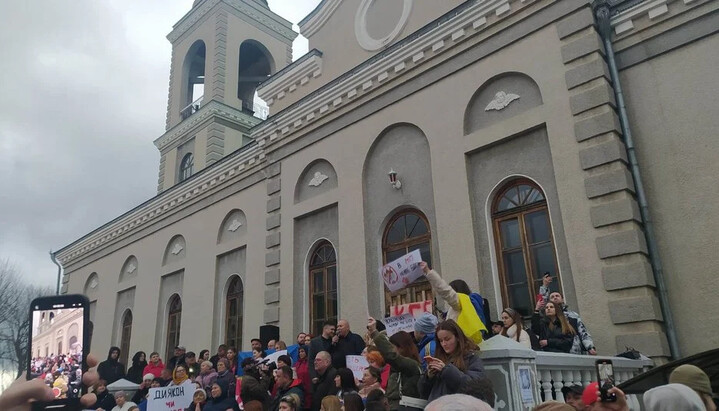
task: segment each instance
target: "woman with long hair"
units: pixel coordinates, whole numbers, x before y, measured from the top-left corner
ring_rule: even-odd
[[[309,404],[312,404],[312,381],[309,373],[308,350],[308,346],[304,345],[300,345],[298,348],[298,361],[294,365],[295,372],[298,378],[302,383],[305,395],[302,402],[309,408]]]
[[[143,372],[148,363],[146,360],[146,353],[142,351],[138,351],[133,355],[132,360],[132,366],[128,370],[126,375],[126,379],[134,383],[139,384],[143,382]]]
[[[503,324],[501,332],[501,335],[505,336],[518,342],[526,347],[531,349],[531,343],[529,334],[523,329],[522,322],[522,317],[520,313],[512,308],[505,308],[502,312],[500,318]]]
[[[438,323],[436,335],[436,348],[435,357],[426,357],[427,363],[427,373],[420,377],[419,388],[422,398],[427,398],[430,402],[440,396],[457,393],[460,387],[468,382],[484,377],[484,367],[478,354],[479,350],[478,346],[464,334],[458,324],[452,319]]]
[[[321,402],[321,406],[320,411],[341,411],[342,409],[340,401],[338,397],[333,395],[329,395],[324,397]]]
[[[417,347],[411,335],[404,331],[397,332],[388,339],[386,335],[377,331],[375,318],[369,317],[367,328],[375,345],[390,366],[390,372],[385,391],[391,410],[398,410],[402,396],[419,398],[419,392],[417,386],[421,373],[420,360]]]
[[[205,361],[209,361],[210,359],[210,351],[206,349],[202,349],[204,350],[201,350],[198,356],[198,360],[197,361],[201,363]]]
[[[552,302],[548,300],[544,307],[544,316],[540,316],[540,310],[542,302],[537,303],[534,314],[532,317],[532,331],[539,337],[539,345],[543,351],[569,353],[572,348],[576,334],[577,326],[576,320],[565,316],[563,310]]]
[[[359,389],[356,384],[353,372],[347,368],[340,368],[337,372],[334,382],[337,389],[337,396],[341,398],[344,394],[351,393],[357,393]]]

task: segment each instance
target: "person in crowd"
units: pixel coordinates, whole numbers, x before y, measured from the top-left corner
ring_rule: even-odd
[[[389,402],[384,392],[380,389],[376,389],[369,392],[366,398],[366,411],[390,411]]]
[[[362,351],[365,347],[365,343],[360,335],[351,332],[349,322],[344,319],[340,319],[337,324],[336,328],[336,332],[332,339],[332,356],[333,366],[335,369],[346,368],[346,355],[360,355]]]
[[[307,345],[299,345],[298,350],[298,360],[294,365],[296,377],[302,382],[305,396],[302,400],[302,403],[305,408],[309,408],[312,403],[312,381],[309,373],[308,350]]]
[[[492,324],[492,332],[493,336],[496,335],[501,335],[502,331],[504,327],[504,323],[501,321],[493,321]]]
[[[494,408],[495,403],[495,394],[493,385],[491,380],[486,377],[476,379],[472,379],[464,383],[457,392],[459,394],[466,394],[476,398],[485,402]]]
[[[305,345],[305,339],[307,335],[306,333],[302,332],[301,332],[297,335],[296,339],[296,343],[300,346]]]
[[[144,367],[143,371],[143,375],[152,374],[156,377],[160,377],[162,371],[165,367],[158,353],[153,351],[150,355],[150,360],[148,364]]]
[[[108,385],[113,383],[118,380],[125,377],[125,368],[123,364],[118,361],[120,354],[120,349],[114,346],[109,349],[107,360],[102,362],[98,366],[97,371],[101,379],[105,380]]]
[[[112,411],[129,411],[130,408],[136,406],[135,402],[127,401],[127,394],[123,391],[119,391],[114,394],[114,397],[116,406],[112,408]]]
[[[356,384],[353,372],[347,368],[342,368],[337,370],[337,374],[334,380],[337,393],[336,395],[341,399],[345,393],[357,393],[359,389]]]
[[[241,365],[243,369],[243,375],[241,379],[241,389],[240,396],[244,404],[253,401],[258,401],[263,404],[267,403],[269,399],[269,381],[265,379],[259,371],[255,362],[252,358],[246,358]]]
[[[147,374],[143,376],[143,380],[136,391],[131,400],[134,403],[138,404],[144,400],[148,394],[151,387],[152,383],[155,378],[153,374]]]
[[[365,356],[370,366],[376,368],[380,370],[381,378],[381,389],[384,390],[386,389],[390,374],[391,370],[390,364],[386,363],[380,351],[374,346],[370,346],[367,350],[367,354]]]
[[[202,349],[204,350],[201,350],[197,358],[198,363],[200,363],[200,364],[205,361],[209,361],[210,359],[210,351],[206,349]]]
[[[570,405],[566,403],[561,403],[557,401],[549,401],[540,404],[534,407],[531,411],[575,411],[575,408]]]
[[[95,394],[97,399],[95,404],[88,409],[109,411],[113,409],[116,405],[115,400],[113,395],[111,395],[107,389],[107,383],[104,379],[99,379],[92,388],[92,392]]]
[[[307,333],[305,337],[305,340],[304,345],[309,346],[311,341],[313,338],[313,336],[309,333]]]
[[[596,349],[592,338],[586,326],[577,312],[570,310],[568,306],[565,302],[562,294],[556,291],[549,293],[548,287],[540,287],[540,294],[543,294],[543,302],[551,301],[557,306],[561,307],[564,315],[568,318],[573,320],[576,324],[576,335],[571,352],[569,353],[576,354],[582,354],[597,355]],[[551,283],[551,277],[545,276],[543,280],[544,282],[548,277]]]
[[[430,283],[435,294],[449,305],[447,312],[446,319],[457,322],[469,339],[476,343],[482,342],[482,332],[486,332],[487,330],[480,317],[480,313],[475,307],[470,296],[473,294],[465,281],[458,279],[447,284],[443,278],[434,270],[430,269],[426,262],[421,262],[420,265],[426,278]],[[475,293],[473,298],[481,300],[481,296]],[[468,311],[462,312],[465,307]]]
[[[293,379],[293,373],[291,368],[285,365],[277,368],[275,372],[275,386],[277,387],[277,391],[270,404],[269,409],[271,411],[278,411],[280,408],[280,403],[281,399],[291,394],[297,395],[298,401],[296,408],[301,407],[300,399],[304,397],[304,389],[300,380],[296,379]]]
[[[203,411],[205,405],[207,401],[207,395],[204,389],[199,388],[195,390],[193,396],[193,400],[191,404],[184,411]]]
[[[426,363],[424,359],[425,356],[433,356],[435,353],[436,344],[435,339],[435,332],[438,322],[437,317],[430,313],[425,312],[415,321],[413,337],[417,343],[418,354],[421,361],[422,370],[426,370]]]
[[[385,391],[391,410],[397,410],[402,396],[419,398],[418,384],[421,373],[420,360],[417,348],[410,334],[404,331],[397,332],[388,339],[385,334],[377,331],[375,318],[369,318],[367,327],[375,345],[391,368]]]
[[[583,403],[582,396],[584,389],[581,385],[575,384],[570,384],[564,386],[561,391],[564,397],[566,403],[573,407],[576,411],[584,411],[587,406]]]
[[[341,411],[342,407],[340,401],[338,397],[332,395],[328,395],[322,399],[320,409],[322,411]]]
[[[502,312],[500,317],[503,324],[501,335],[508,337],[523,345],[527,348],[531,349],[531,343],[529,334],[523,329],[522,318],[520,313],[512,308],[505,308]]]
[[[234,398],[234,392],[230,392],[228,387],[224,381],[218,380],[211,386],[211,397],[204,406],[203,411],[225,411],[229,410],[238,411],[240,410],[238,405]]]
[[[276,340],[274,339],[270,339],[267,344],[267,350],[276,350]]]
[[[235,376],[230,370],[230,366],[228,358],[222,358],[218,361],[217,376],[216,381],[222,382],[220,383],[227,388],[231,387],[233,389],[231,391],[234,395],[235,380]]]
[[[175,367],[180,364],[184,364],[185,358],[186,348],[183,346],[176,346],[174,349],[174,355],[168,361],[166,367],[171,370],[174,370]]]
[[[206,392],[209,395],[211,389],[211,385],[217,380],[218,375],[212,367],[212,363],[209,361],[203,361],[200,365],[200,371],[195,380]]]
[[[291,393],[281,398],[279,404],[278,411],[297,411],[301,410],[300,398],[295,394]]]
[[[454,394],[465,383],[473,379],[478,379],[484,377],[484,367],[478,354],[479,348],[473,341],[466,337],[457,323],[452,320],[447,320],[438,324],[436,336],[437,340],[437,351],[435,357],[428,358],[428,372],[420,377],[419,387],[421,396],[431,401],[443,395]]]
[[[716,405],[713,400],[713,392],[709,377],[702,369],[694,365],[688,364],[684,364],[674,369],[669,376],[669,383],[683,384],[694,390],[700,397],[704,403],[707,411],[716,411],[717,409]]]
[[[229,364],[229,368],[228,368],[233,375],[237,374],[238,359],[237,358],[237,348],[233,346],[232,346],[227,349],[226,356],[227,361],[228,360]]]
[[[576,328],[576,320],[565,317],[564,313],[559,306],[551,301],[544,304],[544,316],[540,316],[540,310],[542,303],[541,301],[536,304],[534,315],[532,317],[532,331],[539,337],[539,345],[543,351],[571,353],[574,341],[574,337],[577,335]]]
[[[550,272],[544,272],[542,279],[542,284],[539,288],[539,294],[541,297],[542,302],[546,303],[549,299],[550,291],[550,285],[553,281]]]
[[[309,345],[309,363],[313,365],[317,354],[323,351],[329,353],[331,353],[334,347],[332,343],[335,331],[335,324],[331,322],[325,322],[323,326],[322,334],[312,339]],[[310,367],[310,375],[314,381],[317,376],[314,368]],[[320,397],[317,401],[321,401]]]
[[[275,345],[275,350],[278,351],[287,350],[287,344],[282,340],[278,340]]]
[[[264,406],[262,402],[257,400],[250,400],[252,401],[244,402],[243,400],[244,411],[264,411]]]
[[[144,369],[148,364],[146,360],[146,353],[142,351],[138,351],[133,355],[132,360],[132,366],[128,369],[126,377],[127,380],[137,384],[139,384],[143,381]]]
[[[644,406],[647,411],[672,411],[676,410],[689,411],[702,411],[706,410],[704,403],[698,394],[691,388],[683,384],[667,384],[650,389],[643,394],[643,400]]]
[[[227,345],[225,344],[220,344],[217,349],[217,353],[210,358],[211,363],[212,362],[214,370],[215,369],[217,369],[217,364],[219,360],[219,359],[224,358],[226,357]]]
[[[320,411],[322,399],[326,396],[331,395],[336,392],[334,380],[337,372],[332,366],[331,354],[325,351],[321,351],[316,354],[314,361],[314,370],[316,375],[313,379],[313,396],[311,409],[314,411]]]
[[[254,352],[254,350],[262,351],[263,349],[263,345],[261,340],[257,338],[253,338],[252,340],[251,338],[251,348]]]
[[[192,351],[188,351],[185,356],[185,363],[187,370],[188,377],[193,380],[194,380],[199,373],[200,369],[200,365],[197,361],[195,353]]]
[[[258,362],[267,356],[266,352],[263,350],[254,350],[253,348],[252,352],[253,358]]]
[[[169,368],[164,368],[161,372],[160,377],[162,384],[163,388],[165,386],[169,386],[173,379],[172,370],[168,369]]]
[[[277,359],[276,363],[278,368],[284,365],[288,366],[288,367],[292,368],[292,360],[290,356],[288,355],[282,355],[277,358]]]
[[[481,400],[466,394],[452,394],[448,395],[445,395],[430,402],[424,410],[429,411],[458,410],[488,411],[492,411],[494,409],[488,404]]]
[[[173,371],[172,376],[172,382],[168,385],[173,386],[178,386],[183,384],[189,380],[187,369],[185,365],[177,365]]]
[[[366,398],[369,393],[370,392],[376,389],[378,389],[384,392],[385,390],[381,388],[382,378],[380,369],[370,366],[364,369],[363,376],[361,383],[362,387],[358,393],[362,398]]]
[[[363,400],[359,394],[355,393],[348,393],[343,395],[342,400],[344,411],[364,411],[364,404]]]

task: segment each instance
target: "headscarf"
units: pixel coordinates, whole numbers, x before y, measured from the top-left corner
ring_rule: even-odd
[[[645,409],[648,411],[673,411],[677,410],[688,411],[706,411],[705,406],[697,393],[686,385],[680,384],[667,384],[649,390],[645,392],[643,398]]]
[[[185,381],[189,379],[187,369],[185,366],[179,365],[180,366],[176,366],[173,370],[172,376],[172,380],[174,385],[180,385],[184,383]],[[181,366],[185,369],[185,373],[184,378],[178,377],[176,375],[177,368],[179,367]]]

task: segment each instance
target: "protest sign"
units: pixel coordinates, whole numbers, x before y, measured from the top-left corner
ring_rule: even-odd
[[[195,387],[190,380],[186,380],[182,385],[156,388],[150,388],[148,398],[147,411],[184,411],[192,403]]]
[[[360,381],[363,377],[363,372],[369,365],[365,357],[358,355],[346,355],[346,362],[347,368],[351,370],[356,378]]]
[[[269,363],[275,363],[275,365],[277,360],[280,356],[284,355],[287,355],[288,351],[286,350],[280,350],[266,356],[264,360],[265,360]]]
[[[403,256],[383,266],[380,270],[380,274],[390,292],[394,292],[407,286],[419,278],[423,275],[422,270],[419,265],[422,260],[419,250],[415,250],[410,253]]]
[[[424,312],[432,314],[432,308],[433,308],[431,299],[425,301],[408,303],[400,305],[392,306],[390,308],[390,316],[399,316],[403,314],[408,313],[412,315],[416,319],[420,317]]]
[[[382,320],[386,328],[387,335],[391,336],[395,334],[400,331],[413,332],[415,319],[411,314],[407,313],[398,316],[394,316],[385,318]]]

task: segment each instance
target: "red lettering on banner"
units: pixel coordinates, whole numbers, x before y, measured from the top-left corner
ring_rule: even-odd
[[[174,401],[170,401],[172,402],[167,402],[165,403],[168,408],[174,407],[175,405]]]
[[[427,301],[409,303],[390,307],[390,316],[400,316],[403,314],[407,313],[411,314],[415,318],[419,317],[422,313],[427,312],[432,313],[432,300],[425,300]]]

